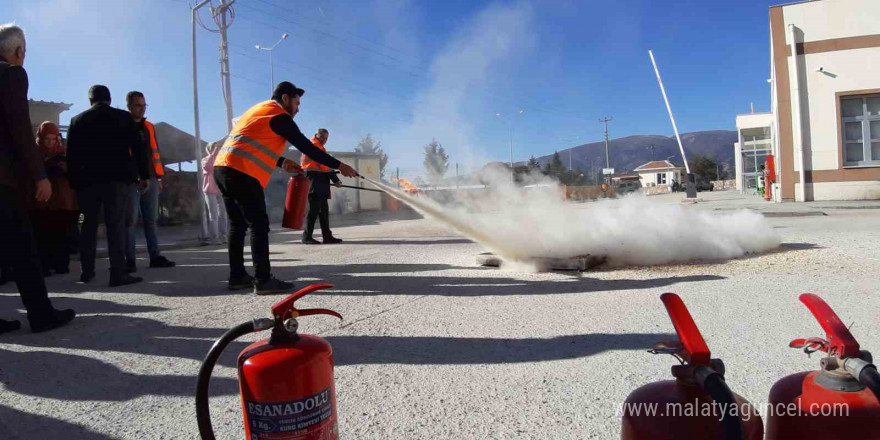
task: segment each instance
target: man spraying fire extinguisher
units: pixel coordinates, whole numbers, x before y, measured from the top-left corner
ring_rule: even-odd
[[[229,134],[214,163],[214,177],[223,197],[230,223],[228,246],[230,273],[228,287],[233,290],[253,287],[255,294],[260,295],[290,292],[294,284],[272,277],[269,256],[269,221],[263,192],[274,170],[279,167],[290,173],[301,172],[300,166],[283,155],[288,143],[323,165],[338,169],[345,177],[355,177],[358,173],[354,169],[317,148],[302,133],[292,118],[298,113],[301,96],[306,92],[289,82],[285,81],[278,84],[274,91],[272,99],[256,104],[245,112]],[[245,270],[243,252],[246,230],[251,229],[251,251],[255,268],[255,277],[251,277]]]

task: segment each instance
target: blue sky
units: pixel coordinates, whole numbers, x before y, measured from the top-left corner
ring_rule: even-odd
[[[394,168],[411,177],[421,173],[421,146],[436,138],[450,153],[450,161],[470,170],[490,160],[508,160],[508,118],[512,118],[515,161],[603,138],[601,116],[613,116],[609,129],[612,138],[636,134],[673,134],[646,50],[653,49],[681,132],[734,128],[735,114],[748,112],[751,101],[760,112],[769,108],[769,47],[768,8],[772,2],[754,0],[606,1],[545,0],[484,2],[469,0],[236,0],[236,18],[229,32],[234,111],[237,115],[269,95],[268,56],[253,45],[271,45],[285,32],[291,35],[275,49],[275,81],[290,80],[307,90],[297,122],[307,135],[322,126],[331,130],[329,150],[351,150],[359,138],[368,133],[382,142]],[[190,13],[186,0],[0,0],[4,21],[15,20],[27,32],[30,98],[74,103],[72,110],[62,114],[62,124],[87,107],[87,87],[98,82],[110,87],[116,106],[124,106],[124,93],[135,88],[147,94],[149,119],[168,122],[186,131],[193,132]],[[199,88],[203,139],[215,140],[225,135],[226,127],[219,77],[219,36],[198,28]]]

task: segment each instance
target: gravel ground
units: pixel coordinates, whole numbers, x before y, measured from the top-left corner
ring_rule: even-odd
[[[820,210],[827,215],[767,218],[784,240],[778,251],[721,263],[603,269],[584,273],[527,273],[475,266],[474,257],[484,249],[428,219],[400,220],[334,228],[336,235],[347,241],[341,245],[307,247],[298,243],[299,233],[273,232],[272,257],[276,275],[303,284],[320,280],[336,284],[336,289],[307,298],[301,306],[333,308],[346,317],[341,323],[330,316],[301,318],[301,331],[326,337],[334,347],[340,428],[344,439],[575,439],[620,437],[618,406],[635,387],[668,377],[673,358],[645,353],[656,341],[672,339],[673,328],[658,297],[663,292],[678,292],[689,308],[715,356],[725,360],[728,382],[733,390],[758,405],[766,400],[771,384],[787,374],[818,368],[818,361],[786,346],[794,337],[823,336],[819,326],[796,296],[814,291],[831,304],[866,350],[880,342],[880,305],[875,282],[880,265],[880,209],[850,209],[853,204],[799,205],[762,205],[754,199],[730,192],[703,194],[704,201],[686,209],[722,209],[758,206],[778,212]],[[196,439],[193,398],[196,370],[212,342],[228,328],[256,316],[267,316],[269,306],[281,297],[260,297],[225,291],[225,250],[208,247],[166,253],[180,264],[175,269],[140,270],[147,282],[117,289],[106,288],[106,271],[89,286],[75,284],[76,274],[47,279],[57,307],[75,307],[82,316],[63,330],[36,335],[23,331],[0,336],[0,439]],[[243,438],[234,364],[237,353],[256,336],[232,344],[218,366],[212,386],[212,409],[218,438]],[[8,284],[0,288],[0,311],[7,320],[22,306]],[[675,196],[657,199],[677,203]]]

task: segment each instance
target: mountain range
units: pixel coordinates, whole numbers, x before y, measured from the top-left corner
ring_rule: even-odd
[[[608,147],[611,167],[615,169],[616,174],[626,173],[652,160],[669,160],[676,165],[684,166],[675,136],[668,137],[657,135],[635,135],[609,140]],[[682,145],[688,158],[692,159],[697,156],[705,156],[718,161],[729,174],[734,168],[734,144],[737,140],[737,131],[723,130],[714,130],[680,134]],[[597,171],[605,167],[605,143],[603,141],[580,145],[567,149],[558,151],[563,164],[567,169],[571,160],[571,169],[589,171],[593,168]],[[553,157],[553,153],[536,158],[543,168]],[[518,165],[525,165],[521,161]]]

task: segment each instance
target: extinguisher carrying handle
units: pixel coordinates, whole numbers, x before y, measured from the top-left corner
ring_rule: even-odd
[[[695,365],[710,365],[711,353],[692,317],[687,308],[679,296],[674,293],[664,293],[660,298],[666,308],[677,334],[681,342],[681,349],[678,353],[688,364]]]
[[[271,312],[276,321],[282,321],[288,318],[300,316],[305,316],[323,314],[334,316],[342,319],[341,315],[335,311],[324,309],[311,309],[297,310],[294,302],[309,294],[319,290],[334,288],[334,285],[323,283],[314,283],[288,296],[271,307]]]
[[[852,335],[847,327],[829,305],[817,295],[810,293],[805,293],[799,296],[799,300],[805,304],[826,333],[826,341],[819,338],[796,339],[790,343],[790,347],[810,349],[811,346],[821,345],[819,349],[833,356],[844,358],[857,357],[861,354],[859,344]]]

